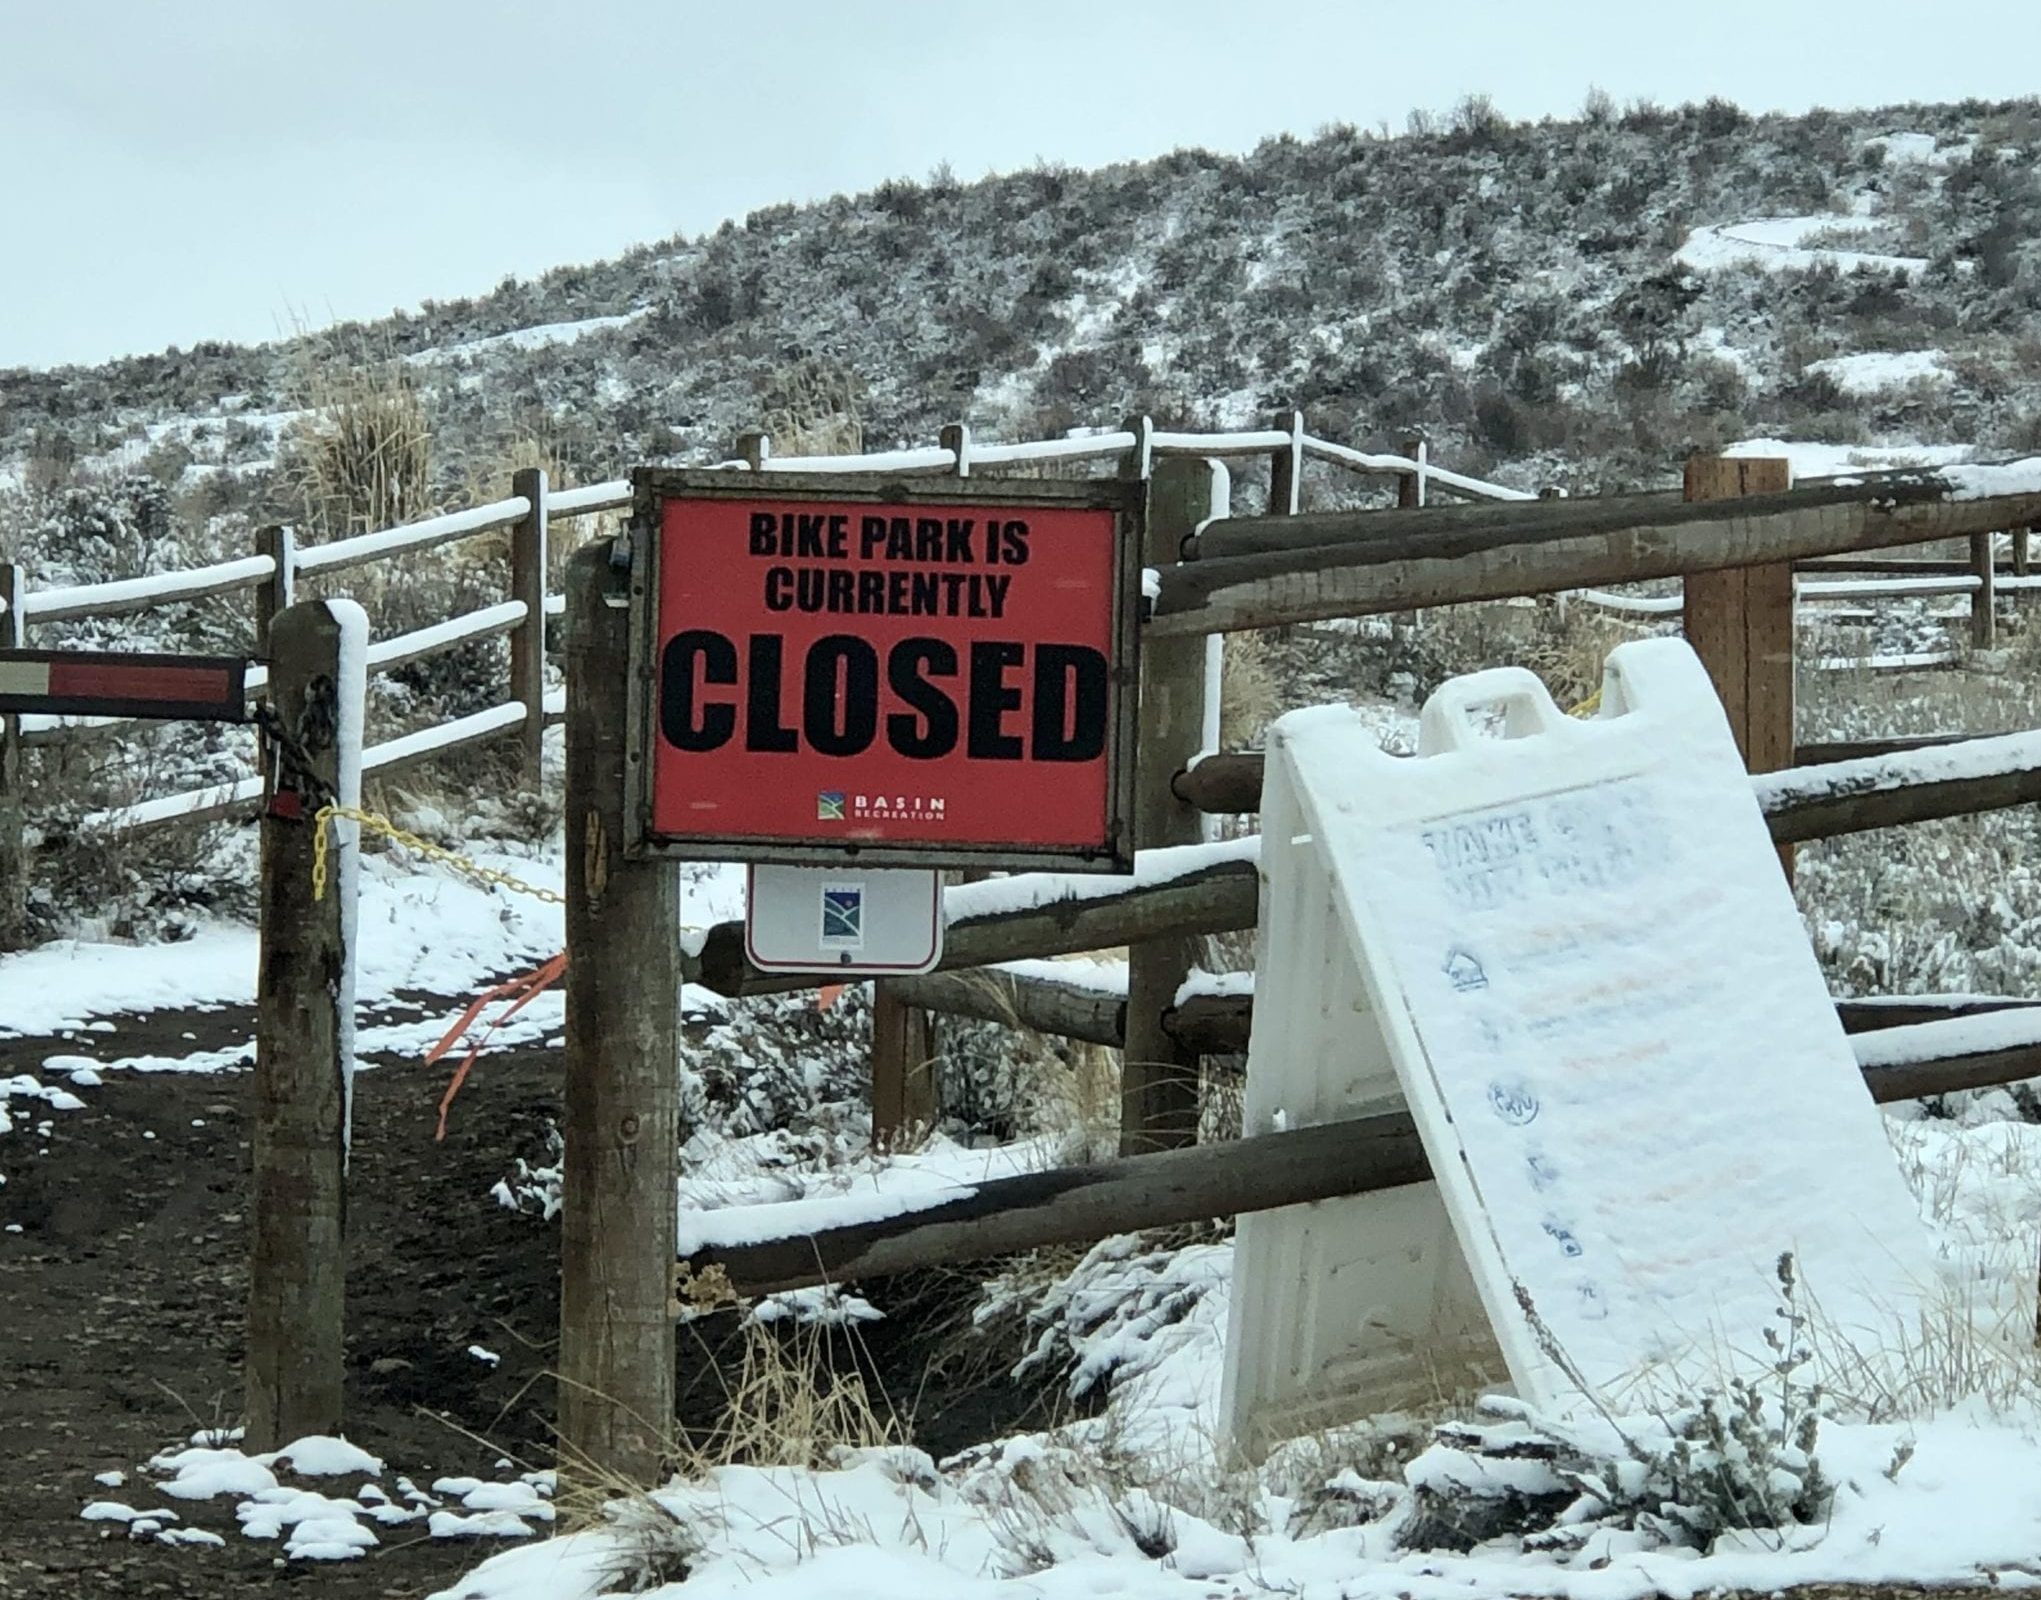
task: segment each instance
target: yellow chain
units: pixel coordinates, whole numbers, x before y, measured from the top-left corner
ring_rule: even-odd
[[[565,897],[558,891],[529,884],[507,872],[482,865],[465,856],[432,843],[396,825],[384,816],[353,807],[326,805],[314,817],[312,878],[315,900],[323,900],[328,878],[329,823],[335,819],[354,821],[368,832],[382,836],[425,858],[439,862],[478,883],[528,895],[546,903],[564,905]]]
[[[1570,710],[1569,715],[1580,718],[1593,717],[1599,709],[1602,698],[1602,690],[1598,687],[1594,692]]]

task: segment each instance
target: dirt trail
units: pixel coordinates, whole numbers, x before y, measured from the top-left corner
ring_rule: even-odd
[[[383,1547],[358,1562],[281,1566],[278,1544],[240,1537],[229,1502],[167,1503],[138,1482],[133,1470],[151,1454],[237,1414],[245,1279],[248,1073],[107,1073],[101,1086],[79,1089],[85,1109],[51,1113],[48,1140],[36,1139],[16,1100],[16,1129],[0,1141],[0,1222],[22,1230],[0,1234],[0,1596],[240,1596],[298,1578],[298,1591],[332,1597],[425,1595],[486,1554],[472,1542],[423,1540],[407,1528],[387,1530]],[[533,1049],[492,1056],[470,1076],[443,1145],[431,1140],[442,1073],[385,1066],[358,1075],[349,1236],[348,1436],[421,1485],[447,1473],[501,1478],[500,1456],[550,1466],[548,1369],[557,1323],[557,1230],[500,1208],[488,1193],[518,1153],[539,1160],[556,1105],[560,1055]],[[37,1072],[50,1054],[180,1056],[246,1039],[250,1016],[231,1010],[121,1019],[117,1033],[68,1040],[0,1039],[0,1077]],[[174,1507],[188,1523],[228,1535],[225,1548],[167,1547],[77,1515],[95,1497]],[[486,1448],[420,1411],[423,1407],[492,1442]],[[92,1481],[109,1468],[131,1473],[120,1489]],[[466,1353],[473,1343],[501,1354],[494,1368]],[[313,1485],[351,1494],[352,1479]]]

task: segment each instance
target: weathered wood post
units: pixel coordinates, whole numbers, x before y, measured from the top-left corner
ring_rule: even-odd
[[[1403,441],[1404,452],[1415,464],[1416,470],[1410,473],[1399,475],[1397,482],[1397,503],[1400,508],[1422,508],[1428,503],[1428,485],[1426,477],[1428,462],[1428,441],[1423,435],[1412,435]]]
[[[1130,946],[1126,1031],[1122,1075],[1121,1151],[1126,1154],[1195,1143],[1199,1116],[1199,1058],[1162,1029],[1163,1015],[1202,954],[1202,941],[1194,936],[1152,940]],[[1203,836],[1202,816],[1175,795],[1172,779],[1199,754],[1205,737],[1208,653],[1203,638],[1185,636],[1143,640],[1136,770],[1136,835],[1144,849],[1199,842]],[[1183,539],[1225,503],[1227,476],[1223,465],[1202,459],[1180,458],[1158,462],[1150,479],[1143,560],[1152,567],[1179,560]]]
[[[25,777],[20,716],[0,713],[0,950],[12,948],[25,934],[28,865],[25,841]],[[0,648],[17,649],[25,645],[24,582],[18,566],[0,561],[0,644]]]
[[[1301,410],[1292,409],[1278,413],[1271,419],[1271,428],[1289,434],[1288,443],[1271,452],[1267,511],[1270,516],[1297,515],[1301,509],[1304,457],[1305,417]]]
[[[291,605],[271,621],[268,698],[292,740],[267,754],[277,763],[276,802],[261,821],[261,902],[252,1150],[251,1242],[246,1363],[246,1427],[250,1449],[273,1449],[307,1434],[337,1434],[342,1421],[346,1170],[353,1041],[356,825],[332,822],[323,895],[314,895],[315,815],[325,798],[358,807],[368,626],[365,615],[352,600]]]
[[[938,441],[941,448],[951,451],[956,458],[953,469],[956,476],[960,478],[970,477],[972,471],[971,450],[971,433],[967,423],[946,424],[939,430]]]
[[[612,563],[607,543],[577,551],[568,567],[566,629],[566,1058],[558,1416],[561,1464],[568,1472],[585,1467],[649,1486],[659,1480],[673,1418],[675,1339],[669,1308],[677,1229],[679,988],[682,976],[678,868],[666,860],[628,860],[624,854],[627,785],[626,688],[630,672],[628,586]],[[645,583],[641,562],[627,584]]]
[[[734,449],[737,458],[743,460],[753,472],[765,470],[770,460],[771,444],[769,435],[760,431],[753,430],[740,433],[735,440]]]
[[[932,1126],[939,1111],[934,1064],[934,1031],[930,1014],[905,1000],[892,981],[874,980],[871,991],[872,1032],[871,1041],[873,1147],[890,1150],[915,1131]]]
[[[1710,674],[1749,772],[1768,772],[1792,766],[1795,731],[1795,592],[1790,560],[1686,575],[1684,582],[1684,633]],[[1684,464],[1684,499],[1698,501],[1787,492],[1791,487],[1791,464],[1783,458],[1696,457]],[[1779,855],[1790,875],[1792,847],[1781,846]]]
[[[511,528],[509,541],[510,599],[524,603],[525,616],[509,635],[509,699],[526,705],[527,717],[519,732],[517,752],[520,784],[529,796],[540,793],[544,738],[545,613],[548,555],[547,477],[542,468],[520,468],[513,476],[512,495],[527,500],[530,510]]]
[[[2030,527],[2018,527],[2012,531],[2012,574],[2021,577],[2028,576],[2030,571],[2032,538],[2037,529]]]
[[[871,1042],[869,1056],[872,1103],[872,1142],[875,1149],[892,1149],[917,1128],[931,1128],[940,1112],[936,1073],[937,1023],[933,1016],[903,999],[892,981],[880,979],[871,983]],[[965,423],[943,425],[939,433],[939,446],[954,453],[953,471],[959,479],[971,476],[970,431]]]
[[[1995,534],[1988,532],[1971,535],[1971,561],[1978,583],[1971,596],[1970,625],[1971,644],[1974,649],[1987,650],[1994,648],[1996,641],[1996,593]]]
[[[256,585],[253,591],[252,629],[255,656],[265,659],[269,653],[271,627],[276,616],[295,602],[295,538],[293,530],[286,526],[269,525],[256,529],[255,554],[269,558],[274,565],[271,574]]]

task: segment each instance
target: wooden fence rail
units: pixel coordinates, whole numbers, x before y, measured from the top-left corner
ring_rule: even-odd
[[[956,1198],[880,1220],[701,1250],[687,1259],[694,1273],[721,1267],[736,1294],[754,1296],[815,1285],[867,1279],[1057,1245],[1082,1244],[1141,1229],[1200,1222],[1244,1212],[1343,1197],[1427,1180],[1431,1171],[1409,1114],[1401,1111],[973,1184]],[[1911,1027],[1904,1052],[1861,1051],[1866,1086],[1879,1104],[2041,1076],[2041,1007],[2024,1043],[1971,1049],[1965,1019]]]
[[[253,651],[265,653],[269,619],[293,601],[301,578],[325,578],[510,529],[510,592],[504,602],[373,644],[370,671],[392,671],[490,637],[511,639],[505,701],[438,729],[422,730],[395,742],[369,770],[384,770],[517,735],[520,780],[537,785],[542,730],[559,712],[533,710],[542,697],[547,617],[560,614],[563,597],[546,591],[547,545],[553,527],[579,517],[625,510],[631,503],[630,483],[620,479],[555,491],[539,470],[516,473],[510,495],[500,500],[311,546],[300,546],[288,528],[261,529],[252,555],[175,572],[39,591],[10,569],[12,588],[0,589],[0,647],[24,644],[30,627],[135,614],[164,605],[251,594]],[[1409,479],[1422,499],[1431,487],[1482,500],[1527,500],[1526,492],[1437,467],[1423,457],[1367,453],[1307,435],[1299,413],[1286,413],[1279,428],[1211,433],[1165,432],[1141,419],[1127,428],[1069,438],[1004,444],[976,443],[965,425],[946,427],[939,447],[848,456],[772,458],[765,434],[747,435],[745,452],[726,467],[968,476],[974,469],[1065,466],[1112,460],[1144,477],[1158,456],[1312,458],[1361,474]],[[27,860],[21,844],[26,812],[20,769],[23,749],[129,734],[141,726],[132,719],[28,717],[0,724],[0,938],[20,920],[6,909],[22,892]],[[260,798],[259,783],[251,779],[103,810],[86,820],[92,827],[122,831],[250,813]],[[262,693],[266,680],[260,667],[248,677],[251,698]]]
[[[1259,893],[1254,839],[1216,846],[1194,845],[1143,853],[1133,880],[1031,874],[948,890],[949,921],[941,971],[1081,953],[1153,940],[1237,931],[1255,926]],[[1776,841],[1801,842],[2041,801],[2041,729],[1755,776],[1753,788]],[[760,972],[745,960],[742,923],[714,925],[689,967],[688,980],[729,997],[814,988],[819,979]],[[1261,760],[1254,752],[1202,762],[1177,779],[1201,809],[1252,813],[1260,804]],[[1225,792],[1206,791],[1189,782],[1211,767],[1229,774]]]

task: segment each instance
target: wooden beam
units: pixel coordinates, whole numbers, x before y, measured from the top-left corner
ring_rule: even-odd
[[[1886,787],[1878,803],[1854,806],[1802,797],[1768,803],[1775,837],[1804,840],[2017,805],[2028,800],[2031,774],[2022,769],[2003,774],[2006,784],[1977,779],[1901,781]],[[1176,775],[1174,786],[1181,799],[1209,814],[1251,814],[1260,810],[1264,753],[1250,750],[1209,758]],[[1947,747],[2017,737],[2003,734],[1949,734],[1810,744],[1796,747],[1793,771],[1929,748]]]
[[[838,1227],[794,1238],[700,1252],[689,1263],[697,1273],[721,1265],[739,1295],[752,1296],[824,1282],[856,1281],[948,1262],[984,1259],[1058,1243],[1089,1242],[1120,1233],[1424,1181],[1430,1174],[1416,1130],[1407,1115],[1396,1114],[1241,1140],[1162,1151],[986,1182],[963,1198],[876,1224]]]
[[[28,857],[25,841],[26,817],[26,774],[23,756],[23,734],[18,713],[0,713],[0,951],[13,949],[26,935]],[[0,560],[0,649],[25,648],[24,581],[19,566]]]
[[[1175,775],[1171,785],[1180,799],[1200,811],[1217,815],[1257,813],[1260,809],[1265,757],[1262,751],[1243,751],[1209,756]]]
[[[1158,1152],[982,1183],[961,1199],[902,1215],[759,1243],[699,1251],[688,1263],[697,1274],[720,1265],[738,1295],[750,1297],[828,1282],[850,1282],[1056,1245],[1089,1243],[1112,1235],[1381,1190],[1427,1180],[1431,1171],[1409,1115],[1397,1112],[1221,1143]],[[1865,1084],[1878,1103],[2041,1076],[2041,1046],[1866,1068]]]
[[[519,783],[524,793],[535,797],[540,792],[545,722],[542,713],[545,684],[546,601],[548,564],[547,476],[542,468],[519,468],[513,475],[511,496],[527,500],[531,510],[509,532],[509,598],[524,603],[525,616],[510,632],[508,700],[525,704],[530,713],[518,731],[517,762]]]
[[[1270,425],[1272,429],[1289,435],[1288,444],[1270,453],[1267,512],[1268,518],[1291,518],[1301,512],[1304,454],[1303,442],[1306,432],[1304,413],[1293,409],[1277,413]],[[1183,541],[1182,559],[1195,558],[1196,537],[1194,533]]]
[[[1002,910],[960,915],[948,924],[941,968],[950,970],[1114,948],[1164,933],[1202,935],[1254,926],[1258,888],[1257,872],[1251,860],[1225,859],[1158,883],[1131,882],[1113,891],[1080,899],[1058,900],[1020,910]],[[689,981],[728,996],[795,991],[816,986],[814,977],[761,973],[744,959],[742,922],[716,924],[706,935],[701,955],[690,965]]]
[[[906,1002],[930,1011],[1011,1027],[1025,1027],[1047,1035],[1069,1038],[1117,1049],[1123,1045],[1126,1004],[1121,994],[1045,978],[1026,978],[995,968],[983,968],[969,972],[943,972],[892,981]]]
[[[1129,953],[1128,996],[1121,1078],[1121,1153],[1191,1144],[1196,1141],[1200,1103],[1199,1060],[1161,1029],[1161,1016],[1203,954],[1199,936],[1172,932],[1133,943]],[[1195,636],[1142,641],[1136,766],[1135,837],[1142,851],[1198,843],[1202,837],[1202,816],[1175,795],[1171,779],[1200,752],[1204,728],[1208,658],[1205,640]],[[1226,468],[1199,458],[1170,458],[1157,463],[1149,482],[1144,532],[1144,561],[1153,566],[1176,560],[1183,540],[1224,503]]]
[[[1920,577],[1967,576],[1974,573],[1974,565],[1968,561],[1910,558],[1830,557],[1793,562],[1796,574],[1811,577],[1846,575],[1879,575]]]
[[[1971,568],[1978,580],[1978,586],[1970,592],[1970,643],[1975,650],[1990,650],[1996,645],[1996,569],[1994,555],[1995,533],[1987,531],[1971,535]]]
[[[1791,764],[1793,743],[1795,606],[1791,563],[1777,562],[1689,574],[1684,585],[1684,634],[1707,668],[1749,772],[1769,772]],[[1684,496],[1691,503],[1787,492],[1791,483],[1790,463],[1782,458],[1695,457],[1686,463]]]
[[[254,655],[261,660],[268,659],[270,629],[275,617],[295,602],[295,572],[296,552],[295,535],[288,526],[268,525],[256,529],[255,554],[268,558],[272,564],[271,575],[257,583],[252,590]]]
[[[911,980],[916,1003],[938,1012],[966,1016],[1007,1026],[1022,1025],[1043,1033],[1117,1047],[1124,1008],[1117,994],[994,970],[963,974],[943,974]],[[1837,1000],[1838,1022],[1851,1035],[1885,1028],[2041,1006],[2041,1001],[2012,997],[1926,995],[1922,996],[1880,996]],[[1254,998],[1249,994],[1193,994],[1164,1014],[1163,1025],[1183,1046],[1201,1055],[1233,1055],[1248,1049]]]
[[[674,1409],[675,1343],[669,1305],[677,1204],[680,929],[676,863],[625,857],[625,686],[630,669],[627,608],[606,542],[577,551],[569,566],[566,623],[566,1050],[558,1415],[562,1476],[579,1472],[649,1486],[662,1480]],[[644,582],[642,561],[629,581]]]
[[[890,1150],[933,1127],[938,1113],[934,1041],[928,1013],[916,1007],[901,990],[898,980],[886,979],[873,983],[871,999],[872,1028],[870,1054],[872,1111],[872,1142],[875,1149]]]
[[[1959,487],[1940,473],[1920,473],[1867,485],[1815,486],[1735,501],[1669,504],[1652,496],[1512,503],[1472,508],[1498,521],[1471,529],[1432,520],[1464,515],[1462,508],[1385,513],[1320,513],[1292,519],[1236,519],[1243,525],[1281,520],[1295,526],[1317,522],[1347,532],[1347,542],[1187,562],[1162,569],[1148,637],[1229,631],[1583,588],[1946,539],[2041,518],[2041,489],[1970,499],[1953,498]],[[1391,517],[1403,531],[1389,532],[1381,524]]]
[[[1164,1023],[1187,1047],[1209,1055],[1237,1054],[1247,1049],[1251,1030],[1253,994],[1195,995],[1186,998],[1168,1014]]]
[[[260,912],[255,1065],[252,1080],[250,1235],[245,1372],[245,1423],[250,1448],[270,1451],[306,1435],[344,1432],[345,1182],[355,971],[346,933],[356,889],[354,825],[334,823],[323,895],[314,892],[315,813],[325,796],[358,806],[361,777],[359,738],[366,679],[360,644],[343,664],[344,605],[360,619],[353,602],[310,602],[291,606],[271,620],[269,698],[286,728],[295,730],[308,771],[288,769],[278,791],[296,801],[293,812],[269,811],[260,828]]]
[[[1943,734],[1894,736],[1876,739],[1825,741],[1797,744],[1793,765],[1799,767],[1823,765],[1841,761],[1878,757],[1913,750],[1966,742],[1973,739],[2002,737],[1999,733],[1964,732]]]
[[[1773,775],[1771,783],[1760,787],[1760,798],[1773,839],[1783,845],[2005,808],[2041,801],[2041,763],[1978,776],[1919,779],[1878,788],[1874,772],[1840,781],[1822,779],[1823,768],[1798,769]]]

